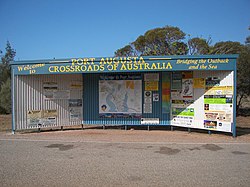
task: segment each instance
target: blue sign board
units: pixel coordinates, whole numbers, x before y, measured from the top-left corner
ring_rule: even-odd
[[[204,55],[202,56],[165,56],[161,57],[157,56],[153,57],[124,57],[90,58],[76,58],[61,60],[51,60],[21,61],[17,61],[12,63],[12,67],[14,71],[14,74],[24,75],[31,74],[51,74],[84,73],[99,73],[124,72],[167,71],[182,71],[189,70],[187,71],[202,70],[236,70],[236,61],[237,55]]]

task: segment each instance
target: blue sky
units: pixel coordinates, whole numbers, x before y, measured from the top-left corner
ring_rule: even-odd
[[[41,59],[81,57],[91,57],[112,56],[116,50],[135,40],[139,35],[144,34],[147,30],[168,25],[179,27],[181,30],[193,37],[201,36],[205,38],[212,37],[213,44],[220,41],[236,41],[244,43],[245,39],[250,33],[248,29],[250,25],[250,0],[142,0],[105,0],[101,1],[92,0],[88,1],[66,0],[0,0],[0,48],[3,52],[6,45],[6,41],[9,40],[13,48],[16,49],[16,60],[35,59]]]

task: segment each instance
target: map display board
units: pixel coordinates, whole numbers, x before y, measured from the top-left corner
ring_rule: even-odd
[[[142,81],[140,76],[136,75],[110,75],[106,76],[100,76],[99,85],[99,116],[107,118],[140,118],[142,113]]]

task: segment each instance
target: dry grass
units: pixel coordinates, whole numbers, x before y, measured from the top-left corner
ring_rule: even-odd
[[[7,115],[0,115],[0,131],[7,131],[7,132],[11,131],[12,127],[11,126],[11,119],[12,121],[11,116],[11,114]]]

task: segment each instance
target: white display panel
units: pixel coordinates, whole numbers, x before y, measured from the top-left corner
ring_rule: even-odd
[[[187,80],[186,78],[182,78],[182,90],[174,89],[171,90],[171,101],[172,105],[171,118],[171,125],[176,126],[204,129],[211,130],[228,132],[232,132],[233,114],[233,95],[234,91],[233,78],[233,71],[194,71],[192,77],[193,78],[188,77],[189,83],[194,83],[188,87],[192,89],[189,93],[193,91],[192,98],[184,94],[185,86],[183,82]],[[174,79],[174,88],[178,88]],[[175,112],[177,107],[178,112]],[[191,112],[190,109],[194,109]]]

